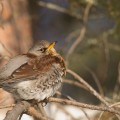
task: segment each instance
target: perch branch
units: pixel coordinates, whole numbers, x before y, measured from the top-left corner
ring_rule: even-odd
[[[44,116],[37,110],[33,107],[29,107],[28,111],[26,112],[29,114],[33,116],[34,118],[42,120],[51,120],[49,119],[45,116]]]
[[[60,103],[66,105],[72,105],[78,107],[87,108],[93,110],[97,110],[110,112],[115,114],[120,115],[120,112],[116,110],[115,110],[112,108],[108,107],[98,106],[87,104],[82,103],[70,100],[57,98],[51,97],[49,99],[48,97],[48,102],[53,102]]]
[[[31,105],[27,102],[23,101],[23,102],[15,105],[12,110],[8,111],[5,118],[3,119],[6,120],[17,120],[19,116],[20,115],[27,110],[30,106]]]
[[[50,119],[46,117],[48,116],[43,116],[40,112],[33,107],[31,107],[31,106],[28,102],[24,101],[22,101],[22,102],[15,105],[13,105],[15,104],[11,105],[5,107],[5,105],[3,108],[13,107],[13,109],[7,112],[6,117],[5,116],[4,120],[17,120],[21,115],[22,117],[22,114],[26,112],[28,114],[34,117],[35,118],[42,120],[50,120]]]

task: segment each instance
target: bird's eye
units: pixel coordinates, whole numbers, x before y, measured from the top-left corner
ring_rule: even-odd
[[[38,50],[38,51],[43,52],[45,52],[46,49],[45,48],[41,48],[39,49]]]

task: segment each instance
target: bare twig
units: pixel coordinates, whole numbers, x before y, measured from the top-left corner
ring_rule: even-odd
[[[79,37],[77,38],[68,51],[66,58],[68,60],[69,57],[73,52],[77,46],[83,39],[86,32],[86,27],[84,25],[81,29]]]
[[[115,106],[120,105],[120,102],[116,102],[118,103],[115,103],[111,105],[110,106],[110,107],[114,107]],[[102,111],[99,116],[98,119],[99,120],[101,119],[103,114],[104,114],[104,111]],[[120,116],[116,115],[116,117],[120,120]]]
[[[48,117],[45,110],[41,104],[42,103],[38,103],[38,106],[39,110],[42,114],[44,116],[47,118]]]
[[[0,109],[8,108],[13,107],[16,105],[14,104],[10,104],[12,105],[8,105],[0,106]]]
[[[106,107],[101,106],[103,107],[99,106],[98,106],[87,104],[82,103],[70,100],[63,99],[50,97],[49,99],[48,97],[48,102],[53,102],[60,103],[66,105],[72,105],[78,107],[87,108],[92,110],[96,110],[105,111],[120,115],[120,112],[116,110],[112,109],[114,108]]]
[[[12,52],[9,50],[8,49],[1,41],[0,39],[0,42],[1,46],[5,49],[10,56],[10,57],[13,56]]]
[[[71,120],[76,120],[76,118],[75,118],[64,108],[65,107],[60,104],[56,104],[58,108],[62,110],[65,114],[71,118]]]
[[[69,50],[67,54],[66,59],[68,60],[69,57],[73,52],[77,46],[83,39],[85,35],[86,31],[86,25],[88,18],[89,13],[92,6],[92,4],[90,3],[88,3],[85,9],[84,15],[83,16],[83,20],[84,24],[80,31],[80,33],[78,37],[72,45]]]
[[[120,46],[118,44],[114,44],[109,42],[106,44],[108,44],[108,48],[113,50],[117,52],[120,52]],[[91,40],[87,41],[87,44],[90,45],[94,45],[98,46],[99,42],[97,39],[89,39]]]
[[[120,107],[120,102],[116,102],[118,103],[115,103],[111,105],[110,106],[110,107],[117,106],[119,105]]]
[[[59,92],[57,92],[57,94],[65,97],[69,100],[76,101],[76,100],[67,95],[62,94]],[[90,119],[88,115],[84,110],[82,107],[81,110],[84,114],[88,120],[90,120]]]
[[[83,108],[81,108],[82,111],[88,120],[92,120],[91,119]]]
[[[33,107],[29,107],[28,111],[26,112],[31,115],[35,118],[42,120],[50,120],[48,118],[44,116],[38,111]]]
[[[95,89],[94,89],[84,80],[76,73],[69,69],[68,68],[67,72],[72,75],[81,83],[87,87],[93,95],[97,97],[101,102],[108,106],[109,106],[108,102],[106,102],[102,96],[97,92],[96,91]]]
[[[118,68],[118,83],[120,86],[120,63],[119,61]]]
[[[45,7],[49,9],[55,10],[62,13],[69,15],[78,19],[82,20],[82,16],[81,15],[74,12],[72,12],[69,10],[65,8],[59,6],[55,4],[41,1],[39,1],[38,4],[40,6]]]
[[[76,81],[65,79],[62,81],[67,84],[73,85],[84,89],[87,91],[88,91],[88,88],[85,87],[87,86],[85,86],[80,83]]]
[[[119,61],[118,68],[118,76],[114,90],[113,95],[113,99],[119,99],[120,97],[120,63]]]
[[[107,41],[108,37],[107,39],[108,35],[107,34],[103,34],[102,42],[103,44],[104,52],[106,63],[107,68],[108,70],[108,66],[110,59],[109,52],[108,39]]]
[[[55,93],[61,97],[64,97],[69,100],[75,100],[73,98],[67,95],[61,93],[61,92],[58,91]]]
[[[87,70],[92,76],[98,88],[101,95],[104,96],[104,94],[103,89],[99,80],[96,75],[90,68],[86,67],[85,67]]]
[[[98,119],[99,120],[101,119],[104,112],[105,111],[102,111],[99,116]]]

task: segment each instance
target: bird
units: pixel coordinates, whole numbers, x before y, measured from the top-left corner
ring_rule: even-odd
[[[38,102],[42,101],[54,95],[59,88],[61,87],[62,83],[63,76],[65,76],[66,72],[66,67],[65,62],[62,56],[54,49],[56,42],[49,43],[49,42],[45,40],[42,40],[34,44],[32,48],[30,48],[26,54],[22,54],[12,58],[8,63],[1,68],[0,69],[0,87],[1,87],[8,92],[11,93],[16,100],[34,100]]]

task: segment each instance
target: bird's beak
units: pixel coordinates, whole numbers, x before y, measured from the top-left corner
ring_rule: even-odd
[[[54,48],[54,47],[56,43],[57,42],[54,42],[50,44],[47,48],[48,51],[53,48]]]

